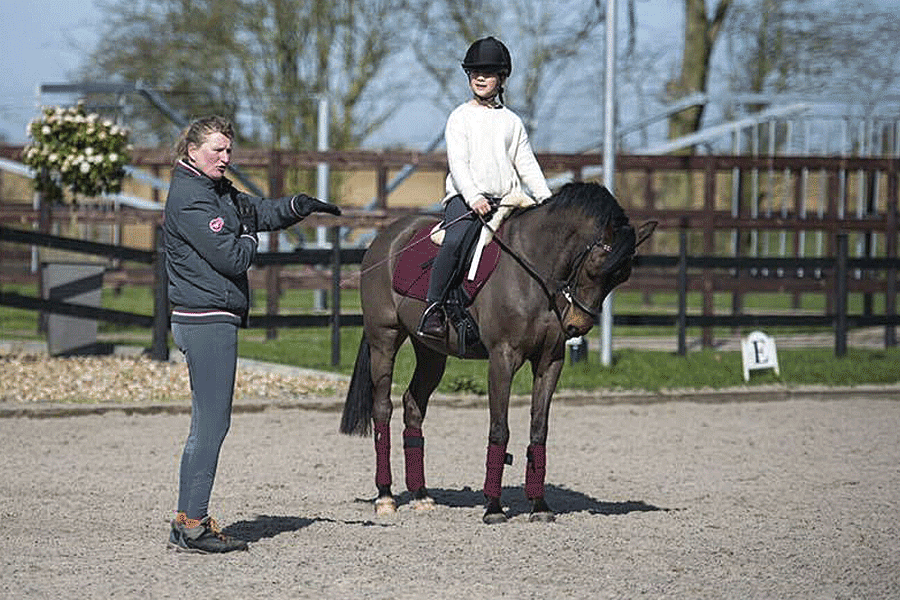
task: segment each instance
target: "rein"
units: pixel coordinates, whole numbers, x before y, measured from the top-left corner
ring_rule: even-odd
[[[550,308],[555,313],[560,323],[561,327],[565,332],[564,323],[564,316],[560,311],[555,300],[557,295],[552,293],[549,289],[541,274],[524,258],[520,256],[504,242],[490,226],[482,216],[478,215],[482,223],[492,234],[493,238],[501,249],[509,255],[537,282],[548,299]]]
[[[587,257],[594,248],[599,247],[609,254],[613,248],[601,238],[596,239],[577,255],[574,262],[574,266],[567,280],[552,293],[543,277],[534,266],[508,246],[482,216],[478,215],[482,223],[492,234],[499,247],[516,261],[540,286],[548,300],[549,307],[557,317],[564,334],[568,338],[565,328],[565,317],[573,305],[598,320],[599,312],[593,310],[576,296],[577,286],[577,279],[583,264]],[[557,296],[562,296],[568,304],[564,312],[559,310],[557,303]]]
[[[372,270],[388,262],[390,259],[400,255],[405,251],[422,242],[428,239],[428,235],[414,242],[410,242],[398,250],[392,253],[390,253],[383,259],[356,273],[354,276],[358,278]],[[448,223],[441,223],[437,230],[437,231],[441,231],[455,223],[466,218],[475,211],[471,210]]]
[[[612,253],[612,247],[601,238],[596,239],[576,256],[574,266],[567,280],[553,292],[536,268],[514,250],[507,245],[481,214],[477,214],[473,209],[449,223],[442,223],[438,230],[443,230],[454,223],[475,214],[485,228],[489,230],[500,248],[521,266],[529,276],[537,282],[548,300],[549,309],[556,315],[565,336],[569,337],[565,330],[565,317],[573,305],[598,320],[599,311],[594,311],[576,296],[577,279],[583,264],[587,257],[594,248],[599,247],[607,253]],[[385,263],[402,252],[427,238],[425,237],[415,242],[409,243],[402,248],[355,274],[357,278],[369,271]],[[558,306],[557,299],[561,295],[567,303],[565,310],[561,311]]]

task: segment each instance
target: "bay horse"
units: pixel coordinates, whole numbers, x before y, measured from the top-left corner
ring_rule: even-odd
[[[482,520],[490,525],[508,520],[500,501],[503,469],[513,458],[507,454],[509,401],[513,376],[527,360],[532,368],[530,443],[527,447],[525,493],[532,503],[531,521],[553,521],[555,515],[544,499],[548,421],[551,399],[563,366],[567,339],[587,333],[596,321],[603,300],[612,289],[629,278],[635,249],[655,230],[656,221],[646,222],[636,231],[611,192],[597,183],[569,183],[540,205],[512,213],[495,237],[502,248],[494,271],[467,309],[477,325],[483,351],[475,356],[488,359],[488,389],[490,418],[484,488],[487,506]],[[377,498],[374,509],[381,514],[395,511],[390,460],[391,387],[396,353],[408,337],[411,341],[416,359],[414,374],[402,397],[404,429],[403,436],[406,482],[413,508],[430,508],[435,505],[425,485],[423,423],[430,397],[443,376],[448,355],[462,356],[455,329],[449,326],[446,339],[440,340],[416,334],[425,303],[400,294],[392,288],[392,275],[400,253],[423,227],[435,221],[432,215],[410,215],[393,222],[376,236],[361,262],[360,289],[364,329],[341,420],[340,432],[366,436],[374,426]]]

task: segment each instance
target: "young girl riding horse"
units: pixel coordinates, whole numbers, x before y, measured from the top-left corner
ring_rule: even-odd
[[[477,220],[499,210],[500,214],[490,223],[494,230],[502,217],[513,207],[539,203],[552,195],[530,145],[526,131],[520,118],[503,104],[503,86],[511,71],[510,53],[502,42],[491,36],[475,41],[469,48],[462,63],[473,97],[451,113],[446,124],[445,136],[449,169],[443,206],[444,239],[432,268],[426,300],[427,304],[419,329],[419,334],[440,338],[445,337],[447,320],[443,305],[463,250],[461,246],[466,232]],[[525,183],[533,199],[522,189]]]

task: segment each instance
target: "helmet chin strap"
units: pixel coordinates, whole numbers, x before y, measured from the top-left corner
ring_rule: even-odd
[[[478,94],[473,94],[473,97],[477,103],[483,106],[490,107],[499,108],[502,104],[502,91],[497,93],[496,93],[487,98],[483,98],[477,95]]]
[[[473,97],[480,105],[497,108],[502,107],[504,103],[503,96],[504,89],[503,82],[498,82],[498,85],[493,94],[487,98],[483,98],[473,92]]]

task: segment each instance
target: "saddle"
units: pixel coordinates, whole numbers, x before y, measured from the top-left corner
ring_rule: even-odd
[[[477,325],[467,310],[498,264],[501,250],[495,240],[483,248],[474,278],[463,277],[471,260],[481,227],[481,222],[474,222],[467,232],[462,247],[464,258],[459,262],[452,278],[444,305],[450,324],[456,329],[460,355],[466,357],[483,357],[487,355],[480,340]],[[394,291],[403,296],[423,301],[426,300],[432,265],[440,248],[433,240],[432,234],[434,223],[421,227],[413,236],[399,256],[393,273],[392,284]]]
[[[392,284],[394,291],[403,296],[423,301],[426,300],[431,268],[440,248],[431,238],[433,223],[418,229],[399,256],[393,274]],[[501,250],[497,242],[493,241],[485,247],[474,279],[461,279],[461,275],[471,258],[471,253],[479,227],[470,228],[472,240],[466,239],[462,245],[466,256],[457,267],[457,271],[451,281],[451,287],[461,287],[465,295],[465,306],[469,306],[486,282],[498,263]]]

